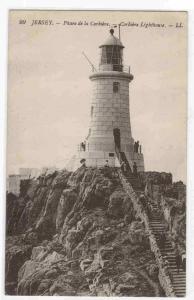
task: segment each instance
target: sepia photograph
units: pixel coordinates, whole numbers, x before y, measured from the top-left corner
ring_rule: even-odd
[[[9,10],[8,23],[8,53],[6,185],[5,294],[15,296],[59,296],[142,297],[186,297],[186,206],[187,170],[187,53],[188,17],[186,11],[141,11],[23,10]]]

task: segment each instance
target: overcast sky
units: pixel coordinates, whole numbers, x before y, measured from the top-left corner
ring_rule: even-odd
[[[86,53],[96,67],[99,62],[99,47],[109,34],[109,26],[90,25],[90,21],[110,23],[131,22],[138,23],[140,26],[121,26],[121,39],[124,45],[124,65],[130,65],[134,79],[130,84],[130,109],[132,132],[133,138],[142,144],[146,171],[162,171],[171,172],[176,180],[186,180],[186,127],[187,75],[187,32],[186,13],[120,12],[87,12],[41,11],[31,12],[11,11],[9,22],[8,91],[8,124],[7,159],[8,173],[17,172],[19,167],[33,167],[54,166],[63,167],[66,163],[77,150],[77,144],[87,136],[89,123],[91,92],[91,83],[89,79],[91,68],[83,56],[82,51]],[[140,27],[141,22],[147,22],[165,24],[165,27]],[[54,25],[30,25],[35,20],[52,20]],[[65,21],[75,22],[82,21],[87,21],[89,25],[61,25]],[[181,22],[183,27],[176,29],[175,24]],[[19,20],[27,20],[25,25],[19,24]],[[116,36],[119,30],[115,29]]]

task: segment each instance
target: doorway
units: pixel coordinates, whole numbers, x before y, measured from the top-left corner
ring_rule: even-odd
[[[121,144],[120,133],[120,129],[118,128],[114,128],[113,131],[115,145],[116,149],[118,149],[120,152]]]

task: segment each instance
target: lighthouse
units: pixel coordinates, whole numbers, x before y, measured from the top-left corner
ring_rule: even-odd
[[[93,72],[89,77],[93,86],[92,91],[90,114],[90,122],[88,134],[85,140],[80,143],[76,157],[76,161],[74,169],[80,165],[80,161],[85,160],[86,166],[101,167],[107,164],[113,167],[119,167],[123,161],[129,164],[130,168],[133,169],[134,163],[137,167],[137,171],[144,171],[144,160],[141,146],[138,141],[135,142],[132,136],[130,117],[129,84],[133,80],[133,76],[130,71],[130,67],[123,64],[123,54],[124,46],[119,38],[114,35],[114,30],[111,28],[108,38],[99,46],[100,50],[100,57],[99,66],[97,69],[93,68]]]

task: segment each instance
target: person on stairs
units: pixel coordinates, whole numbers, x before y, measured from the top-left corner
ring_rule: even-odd
[[[165,232],[163,232],[160,234],[159,241],[159,247],[161,248],[165,248],[166,236]]]
[[[137,175],[137,166],[136,162],[134,162],[133,167],[133,172],[136,177]]]
[[[126,175],[127,171],[127,166],[125,162],[123,160],[121,164],[121,169],[124,175]]]
[[[182,261],[181,256],[179,253],[178,249],[177,248],[175,255],[177,270],[178,275],[181,267],[181,265]]]
[[[181,256],[182,260],[182,267],[184,272],[186,272],[186,254],[184,253],[182,253],[182,258]]]

